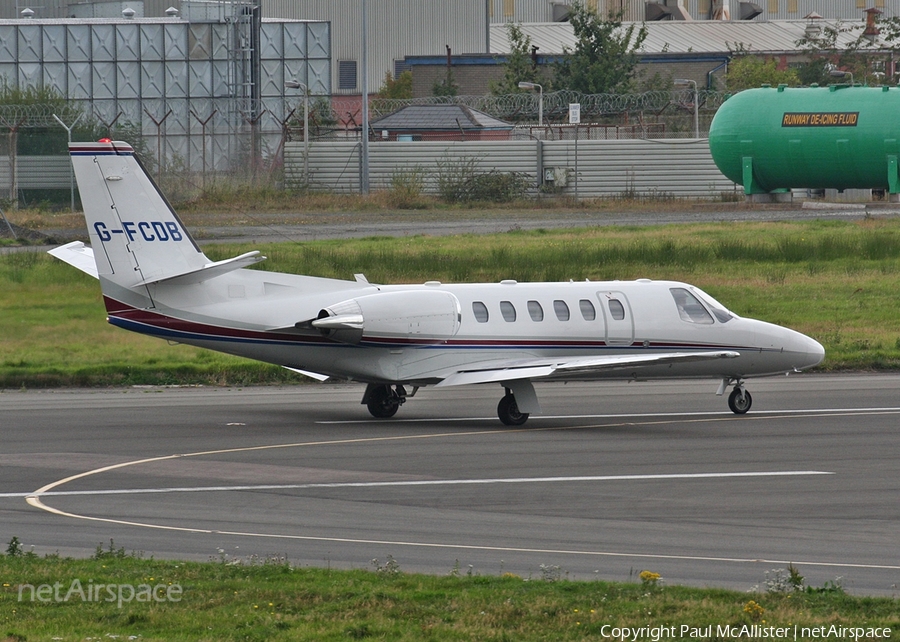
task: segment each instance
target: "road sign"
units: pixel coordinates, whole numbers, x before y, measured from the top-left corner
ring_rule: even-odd
[[[568,107],[569,107],[569,124],[580,124],[580,103],[570,103]]]

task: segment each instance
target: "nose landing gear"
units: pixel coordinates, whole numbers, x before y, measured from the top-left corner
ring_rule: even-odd
[[[734,383],[734,387],[728,398],[728,406],[733,413],[740,415],[748,412],[752,404],[752,397],[749,391],[745,389],[743,381],[739,379],[727,378],[722,380],[719,390],[716,394],[722,395],[727,386]]]

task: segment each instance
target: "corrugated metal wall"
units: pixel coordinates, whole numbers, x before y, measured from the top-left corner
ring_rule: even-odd
[[[578,179],[577,184],[579,197],[609,196],[617,195],[646,196],[706,197],[733,190],[734,184],[719,171],[712,159],[707,140],[668,140],[640,140],[578,141],[577,152]],[[563,167],[569,169],[565,194],[575,195],[576,141],[548,141],[543,144],[543,164],[544,168]]]
[[[826,19],[840,19],[850,21],[865,20],[865,9],[874,7],[885,12],[883,17],[900,16],[900,0],[753,0],[764,11],[755,21],[793,19],[802,19],[814,11]],[[685,7],[694,19],[708,19],[712,0],[685,0]],[[739,18],[740,0],[729,0],[729,6],[732,18]]]
[[[368,83],[370,93],[376,93],[384,81],[385,72],[393,72],[394,61],[401,60],[408,55],[439,55],[445,53],[445,45],[449,45],[454,54],[485,52],[487,43],[486,0],[379,0],[367,2],[367,31]],[[291,19],[327,20],[332,23],[332,50],[334,65],[332,85],[335,94],[358,95],[361,90],[361,77],[362,25],[360,0],[262,0],[261,5],[263,15],[270,18]],[[338,63],[342,61],[356,61],[359,70],[357,88],[339,90]]]
[[[581,140],[577,144],[578,198],[607,197],[621,195],[642,196],[711,197],[735,190],[735,185],[721,174],[712,159],[707,140]],[[524,141],[442,142],[395,142],[370,144],[370,184],[373,189],[389,189],[394,173],[419,171],[427,176],[426,189],[434,194],[440,163],[457,163],[476,158],[479,171],[499,170],[526,174],[536,181],[539,169],[566,168],[567,185],[559,191],[563,195],[575,196],[576,141]],[[311,188],[339,192],[355,192],[359,190],[360,144],[351,142],[315,142],[310,145],[309,166]],[[304,182],[303,143],[288,143],[285,148],[285,176],[288,187],[302,186]]]
[[[767,20],[802,19],[812,12],[816,12],[826,19],[861,20],[865,18],[864,10],[871,7],[877,8],[885,12],[885,17],[900,16],[900,0],[754,0],[764,11],[756,20],[760,21]],[[490,19],[492,23],[516,22],[528,23],[553,21],[553,4],[566,5],[571,4],[571,0],[486,0],[490,9]],[[623,11],[625,21],[641,21],[645,19],[645,0],[582,0],[586,6],[596,8],[603,14],[609,11]],[[709,20],[712,5],[721,6],[723,0],[684,0],[685,7],[694,20]],[[733,18],[739,18],[740,0],[726,0]],[[663,0],[655,0],[661,4]]]
[[[18,189],[69,189],[71,185],[72,171],[71,159],[67,156],[19,156],[16,160]],[[9,169],[9,158],[5,156],[0,159],[0,198],[6,198],[9,194],[11,179]]]
[[[507,172],[520,172],[535,176],[537,165],[534,141],[483,141],[479,143],[459,142],[371,142],[369,146],[370,186],[373,190],[389,189],[394,175],[420,173],[424,178],[427,192],[435,192],[439,167],[474,161],[481,172],[495,170]],[[360,142],[333,142],[311,142],[309,161],[309,183],[313,189],[346,193],[359,191],[360,167]],[[286,185],[296,187],[304,184],[303,143],[287,143],[285,147],[285,169]]]

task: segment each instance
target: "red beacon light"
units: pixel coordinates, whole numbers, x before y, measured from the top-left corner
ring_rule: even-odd
[[[105,143],[107,144],[112,143],[112,139],[110,138],[102,138],[97,142],[101,143]]]

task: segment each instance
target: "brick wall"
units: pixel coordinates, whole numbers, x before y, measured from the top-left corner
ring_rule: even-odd
[[[663,78],[682,78],[696,80],[699,89],[707,89],[707,74],[721,66],[722,60],[700,61],[680,61],[676,59],[671,61],[644,63],[638,64],[638,73],[648,79],[657,74]],[[455,84],[459,87],[458,95],[481,95],[490,93],[490,82],[502,80],[504,67],[499,64],[462,64],[452,66],[452,73]],[[433,95],[433,87],[436,81],[443,81],[446,77],[446,64],[424,65],[411,65],[413,77],[413,97],[425,97]],[[713,89],[724,89],[725,66],[711,74],[715,80]]]

